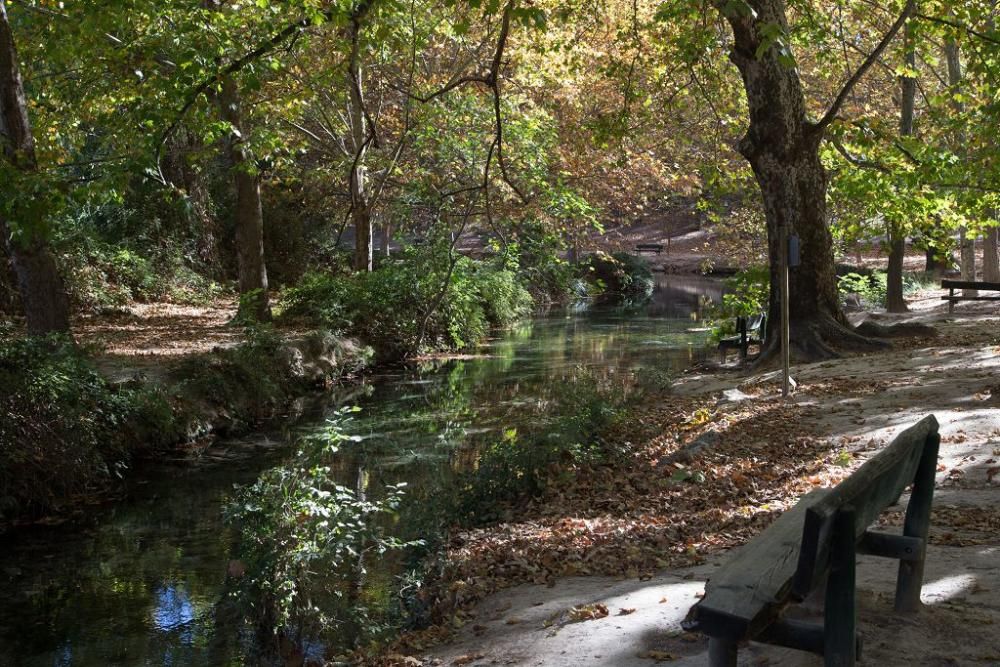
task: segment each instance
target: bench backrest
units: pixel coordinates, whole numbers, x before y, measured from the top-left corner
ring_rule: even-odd
[[[806,510],[797,567],[792,587],[792,596],[802,600],[820,583],[829,566],[834,521],[840,508],[852,507],[856,513],[856,529],[858,539],[885,508],[896,503],[906,487],[913,483],[921,456],[930,438],[937,435],[938,423],[932,414],[896,436],[893,442]]]
[[[969,289],[996,290],[1000,290],[1000,283],[987,282],[981,281],[947,280],[941,280],[941,288],[950,289]]]

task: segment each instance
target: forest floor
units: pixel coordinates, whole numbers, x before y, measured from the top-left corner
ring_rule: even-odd
[[[776,381],[727,371],[689,373],[635,418],[636,458],[628,466],[580,473],[541,502],[521,507],[508,523],[455,535],[449,547],[450,596],[458,612],[450,625],[407,638],[396,649],[414,656],[408,664],[447,665],[707,665],[707,641],[680,630],[680,621],[702,593],[706,579],[728,555],[726,550],[748,540],[808,489],[835,484],[888,443],[900,430],[933,412],[941,424],[942,442],[923,595],[924,609],[907,617],[891,612],[896,562],[863,556],[859,561],[859,628],[865,640],[864,661],[876,665],[1000,664],[1000,449],[1000,314],[994,304],[962,303],[949,315],[938,290],[916,295],[908,316],[866,315],[880,322],[910,320],[932,324],[938,336],[897,342],[890,351],[792,367],[798,387],[790,401],[781,400]],[[752,643],[741,651],[740,665],[819,665],[822,660],[808,654]],[[663,465],[664,458],[698,437],[712,444],[687,465]],[[880,519],[886,525],[900,525],[905,498]],[[804,613],[817,614],[816,602],[809,601]]]

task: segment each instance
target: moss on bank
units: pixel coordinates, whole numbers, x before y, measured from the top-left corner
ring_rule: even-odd
[[[286,340],[270,329],[249,328],[244,343],[188,358],[172,368],[160,382],[137,379],[114,383],[99,372],[92,356],[65,337],[13,338],[0,344],[0,510],[0,526],[70,511],[76,502],[114,490],[136,459],[165,452],[210,435],[240,432],[281,411],[293,399],[366,367],[372,355],[368,349],[321,331]]]

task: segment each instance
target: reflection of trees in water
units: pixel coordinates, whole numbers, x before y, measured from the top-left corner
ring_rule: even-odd
[[[248,650],[241,615],[224,595],[226,565],[231,557],[231,535],[221,524],[220,501],[236,483],[249,483],[276,458],[254,453],[252,461],[191,470],[176,469],[149,479],[135,499],[118,504],[91,529],[45,529],[27,538],[2,557],[3,564],[21,569],[11,580],[0,615],[0,664],[45,664],[102,665],[124,660],[136,664],[227,665]],[[584,377],[607,395],[628,399],[638,389],[635,369],[642,367],[678,372],[698,357],[697,337],[686,333],[690,321],[651,319],[647,314],[595,313],[583,317],[551,318],[520,328],[483,350],[490,356],[473,360],[434,361],[385,383],[352,386],[331,402],[366,406],[349,431],[366,437],[359,443],[347,443],[332,463],[341,482],[377,496],[383,484],[408,481],[408,501],[418,504],[435,498],[455,474],[475,468],[482,450],[498,441],[505,428],[516,428],[525,441],[547,430],[575,396]],[[394,575],[404,564],[371,563],[356,564],[355,595],[390,605]],[[677,292],[660,290],[654,295],[653,312]],[[667,313],[697,306],[697,300],[686,296]]]

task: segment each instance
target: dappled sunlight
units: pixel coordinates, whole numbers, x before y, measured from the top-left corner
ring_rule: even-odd
[[[921,601],[927,604],[940,604],[962,596],[977,588],[977,578],[969,573],[941,578],[933,581],[925,581],[921,593]]]

